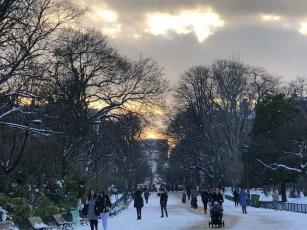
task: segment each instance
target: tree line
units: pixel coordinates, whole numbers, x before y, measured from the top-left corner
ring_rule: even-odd
[[[260,187],[264,185],[281,186],[285,192],[285,183],[296,182],[299,177],[306,174],[306,147],[305,143],[306,133],[306,80],[302,78],[286,83],[281,82],[280,78],[271,74],[263,68],[245,64],[240,61],[231,59],[216,60],[211,66],[193,66],[183,73],[175,88],[174,96],[176,104],[176,110],[170,117],[168,129],[168,133],[174,140],[176,144],[170,157],[171,172],[181,172],[181,183],[199,184],[204,183],[209,186],[218,187],[226,186]],[[179,183],[178,178],[169,176],[173,183]]]
[[[162,78],[162,71],[155,60],[141,56],[137,59],[133,60],[120,54],[108,41],[106,36],[95,30],[78,26],[78,18],[85,13],[87,9],[80,9],[70,1],[44,0],[5,0],[0,2],[0,182],[1,201],[20,197],[27,208],[35,210],[45,203],[45,207],[66,208],[76,204],[76,199],[82,197],[88,186],[94,186],[95,180],[99,177],[99,189],[105,188],[116,181],[121,181],[121,186],[126,190],[137,181],[142,181],[147,173],[146,162],[140,150],[140,133],[145,121],[143,112],[148,108],[162,105],[167,82]],[[132,179],[126,184],[127,174]],[[29,211],[22,215],[29,215]]]

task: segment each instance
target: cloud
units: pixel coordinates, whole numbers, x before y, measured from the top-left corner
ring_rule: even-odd
[[[241,57],[242,61],[252,65],[263,66],[273,73],[282,75],[286,78],[293,78],[299,75],[307,74],[306,65],[307,55],[305,51],[307,47],[306,39],[307,33],[307,0],[276,0],[272,1],[264,0],[220,0],[216,1],[208,0],[115,0],[72,0],[81,2],[89,8],[88,15],[92,14],[92,18],[86,17],[82,23],[95,28],[110,36],[109,41],[123,54],[133,58],[137,57],[141,54],[156,59],[164,70],[166,77],[174,82],[185,69],[197,64],[209,64],[217,58],[226,58],[236,55]],[[217,22],[208,22],[201,17],[210,11]]]
[[[94,21],[98,21],[101,20],[105,22],[112,23],[117,22],[118,20],[118,13],[112,10],[100,7],[92,7],[92,9],[89,15],[89,18]]]
[[[89,1],[81,0],[75,0],[77,4],[81,7],[86,8],[87,12],[83,16],[81,20],[81,23],[86,26],[94,28],[100,31],[104,34],[112,38],[117,38],[120,34],[122,31],[122,25],[120,21],[120,15],[118,11],[114,9],[110,6],[105,1],[99,2],[95,0],[87,0]]]
[[[147,27],[145,31],[154,35],[162,35],[166,37],[170,36],[170,31],[178,34],[187,34],[194,33],[196,36],[199,42],[202,42],[212,34],[213,34],[216,28],[224,26],[224,22],[218,14],[210,10],[198,9],[195,10],[181,10],[178,14],[162,13],[151,13],[147,14]]]

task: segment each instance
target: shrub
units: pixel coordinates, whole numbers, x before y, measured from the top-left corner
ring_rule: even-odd
[[[39,216],[44,217],[53,215],[59,213],[59,207],[47,198],[48,197],[43,196],[39,196],[37,199],[33,208],[33,212],[32,212],[34,216]]]
[[[13,221],[17,223],[18,224],[22,224],[31,214],[31,209],[29,205],[26,200],[27,199],[21,198],[10,198],[3,194],[0,194],[0,203],[2,207],[10,213],[13,219]]]

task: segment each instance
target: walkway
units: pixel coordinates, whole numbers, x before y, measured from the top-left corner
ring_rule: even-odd
[[[189,203],[185,204],[181,204],[180,193],[171,193],[169,196],[169,202],[168,206],[169,216],[168,218],[160,218],[159,198],[156,194],[152,194],[149,203],[143,208],[142,219],[141,221],[136,220],[136,213],[132,203],[129,208],[117,216],[109,219],[109,225],[108,230],[118,230],[122,229],[127,230],[190,230],[200,230],[209,229],[208,225],[209,217],[208,215],[204,215],[200,199],[198,199],[198,203],[201,207],[197,210],[191,209]],[[255,230],[276,230],[292,230],[290,229],[301,230],[306,229],[307,215],[303,214],[281,211],[276,211],[264,209],[248,208],[247,210],[248,214],[244,216],[241,212],[241,208],[235,208],[232,202],[226,201],[224,205],[224,213],[225,229],[240,230],[244,229]],[[77,228],[77,230],[86,230],[91,229],[88,227],[81,228]],[[99,230],[102,229],[100,222]]]

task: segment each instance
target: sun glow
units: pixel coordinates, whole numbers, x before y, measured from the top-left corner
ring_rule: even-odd
[[[307,22],[305,21],[306,22],[301,22],[299,26],[299,32],[304,35],[307,35]]]
[[[167,37],[170,35],[170,31],[178,34],[186,34],[195,33],[196,36],[199,42],[202,42],[210,36],[218,27],[222,27],[224,25],[224,21],[220,19],[220,15],[210,10],[199,9],[195,10],[181,10],[178,14],[174,15],[166,13],[151,13],[147,15],[147,27],[145,32],[150,33],[156,36],[161,35]]]
[[[281,16],[272,14],[260,14],[261,20],[265,21],[269,21],[273,22],[281,20]]]
[[[141,134],[140,139],[166,139],[165,135],[161,132],[157,130],[154,128],[150,127],[146,127],[146,129],[145,127]]]

